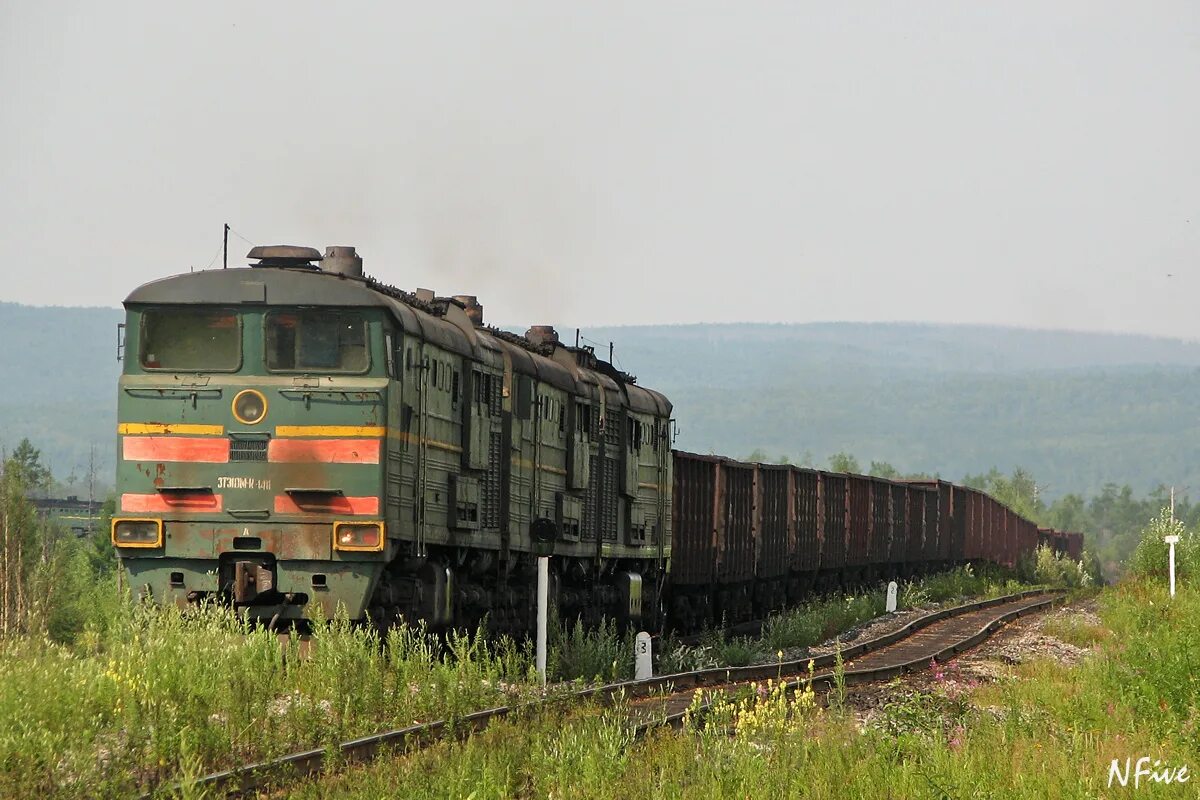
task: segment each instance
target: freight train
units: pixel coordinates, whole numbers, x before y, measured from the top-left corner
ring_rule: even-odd
[[[869,585],[880,580],[909,578],[966,563],[988,563],[1014,568],[1041,544],[1075,560],[1081,558],[1083,535],[1040,528],[982,491],[939,480],[895,480],[782,465],[745,463],[723,457],[674,452],[673,561],[670,577],[670,617],[675,627],[691,630],[718,623],[748,620],[796,602],[814,591]]]
[[[536,558],[552,555],[551,594],[560,617],[594,622],[606,617],[653,630],[668,622],[682,628],[765,613],[822,586],[919,572],[976,559],[1010,564],[1037,545],[1038,530],[985,495],[946,483],[900,483],[796,468],[749,464],[673,451],[672,403],[584,347],[567,345],[550,326],[533,326],[521,337],[486,325],[476,297],[403,291],[366,275],[355,248],[272,246],[250,250],[251,267],[186,273],[147,283],[129,294],[119,340],[117,508],[110,535],[130,584],[141,594],[182,607],[211,600],[232,604],[251,620],[277,626],[302,624],[318,611],[383,625],[419,618],[434,627],[487,625],[499,631],[527,631],[534,617]]]

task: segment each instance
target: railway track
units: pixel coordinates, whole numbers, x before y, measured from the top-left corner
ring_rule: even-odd
[[[998,599],[1002,602],[969,604],[923,616],[894,632],[842,650],[843,666],[841,678],[845,686],[886,680],[928,668],[934,660],[943,662],[980,644],[1001,627],[1014,619],[1046,608],[1061,599],[1061,594],[1027,593]],[[751,682],[795,676],[797,661],[695,674],[698,681],[687,686],[687,674],[675,677],[680,680],[675,690],[663,695],[631,703],[630,714],[639,736],[656,727],[666,725],[680,728],[688,709],[703,711],[711,707],[712,701],[695,703],[697,692],[715,693],[720,690],[732,690]],[[801,676],[785,682],[785,691],[793,691],[810,684],[815,692],[832,690],[838,678],[834,667],[837,652],[812,658],[812,670],[808,670],[808,660],[802,660],[805,670]]]
[[[835,682],[836,652],[814,657],[751,666],[708,669],[593,687],[531,703],[480,710],[457,719],[418,724],[341,743],[335,749],[318,748],[207,775],[195,782],[194,787],[214,796],[245,796],[320,772],[333,751],[346,763],[362,763],[398,749],[417,750],[449,736],[461,737],[486,728],[491,721],[519,712],[533,711],[553,704],[591,699],[608,700],[619,696],[631,699],[631,715],[638,735],[663,725],[680,726],[697,690],[736,686],[758,680],[790,678],[789,690],[811,683],[815,691],[828,690]],[[927,668],[932,659],[943,661],[975,646],[1013,619],[1047,608],[1062,598],[1061,594],[1035,590],[930,612],[891,633],[841,649],[845,686],[887,679]]]

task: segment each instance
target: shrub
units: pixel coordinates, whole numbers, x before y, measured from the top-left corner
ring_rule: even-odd
[[[1034,563],[1034,580],[1038,583],[1057,587],[1076,588],[1083,588],[1094,584],[1094,576],[1085,569],[1083,561],[1073,561],[1068,556],[1057,554],[1047,545],[1040,545],[1036,551]]]
[[[615,621],[608,619],[602,620],[597,628],[589,630],[585,628],[582,619],[578,619],[569,627],[555,626],[550,629],[547,670],[549,675],[560,680],[576,680],[613,681],[632,677],[634,670],[634,635],[632,631],[623,636],[618,633]]]
[[[1131,558],[1130,569],[1133,574],[1140,576],[1166,578],[1168,573],[1169,547],[1163,539],[1169,535],[1179,536],[1180,540],[1175,546],[1176,578],[1190,578],[1195,574],[1200,560],[1200,543],[1195,535],[1187,531],[1181,521],[1172,518],[1169,509],[1164,508],[1145,528]]]

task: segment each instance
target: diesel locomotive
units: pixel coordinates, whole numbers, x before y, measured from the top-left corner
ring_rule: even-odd
[[[671,403],[583,347],[569,346],[549,326],[534,326],[522,337],[486,326],[476,297],[402,291],[365,275],[355,248],[274,246],[250,250],[251,267],[192,272],[146,283],[126,297],[118,403],[118,495],[111,535],[129,582],[139,593],[184,606],[210,599],[233,604],[253,620],[285,626],[303,619],[314,602],[323,614],[386,624],[399,618],[425,620],[433,627],[478,625],[485,617],[493,630],[524,630],[532,619],[537,555],[552,555],[554,597],[560,615],[657,627],[671,550]]]
[[[436,628],[487,625],[494,631],[528,631],[535,616],[536,558],[551,555],[551,600],[562,619],[688,630],[761,616],[818,590],[906,577],[976,561],[1013,567],[1042,543],[1079,559],[1083,535],[1040,529],[982,492],[942,481],[906,482],[673,451],[672,404],[584,347],[565,345],[550,326],[532,326],[522,337],[486,325],[476,297],[403,291],[367,276],[355,248],[254,247],[251,267],[187,273],[144,284],[127,297],[118,406],[118,500],[110,534],[131,585],[141,594],[183,607],[208,600],[231,604],[253,620],[282,627],[336,614],[380,625],[419,619]]]

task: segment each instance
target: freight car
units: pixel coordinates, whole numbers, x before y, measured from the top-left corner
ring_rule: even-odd
[[[561,614],[655,626],[670,553],[671,403],[582,347],[567,346],[550,327],[533,327],[522,337],[484,326],[482,306],[471,296],[439,297],[428,291],[405,292],[365,276],[355,248],[254,247],[252,268],[193,272],[147,283],[127,296],[118,402],[118,505],[110,533],[131,585],[161,601],[185,605],[212,599],[234,604],[252,619],[285,624],[302,619],[312,601],[329,617],[342,609],[353,619],[423,618],[433,626],[477,625],[485,616],[496,630],[524,629],[533,613],[535,556],[553,555],[555,594]]]
[[[981,491],[941,481],[898,481],[789,466],[744,463],[732,459],[676,451],[674,455],[673,533],[668,616],[673,627],[687,630],[762,617],[817,590],[861,586],[880,580],[908,578],[965,563],[989,562],[1011,568],[1036,549],[1039,528]]]
[[[232,604],[250,619],[274,625],[302,623],[311,607],[384,626],[397,619],[422,619],[434,627],[489,625],[493,630],[526,631],[533,621],[536,556],[551,555],[551,600],[561,616],[658,629],[666,620],[679,629],[744,620],[796,602],[812,591],[913,575],[980,560],[1011,566],[1037,546],[1039,529],[983,493],[942,481],[905,482],[671,451],[672,403],[582,347],[565,345],[550,326],[534,326],[522,337],[484,325],[482,307],[473,296],[402,291],[365,275],[354,248],[254,247],[251,268],[187,273],[148,283],[129,294],[119,347],[124,363],[118,391],[118,504],[110,535],[131,584],[142,594],[183,607],[210,600]],[[1057,550],[1078,554],[1083,536],[1046,531]]]
[[[1052,528],[1038,528],[1038,546],[1045,546],[1051,549],[1056,555],[1065,556],[1077,562],[1082,557],[1083,543],[1083,534],[1078,532],[1068,532],[1058,531]]]

